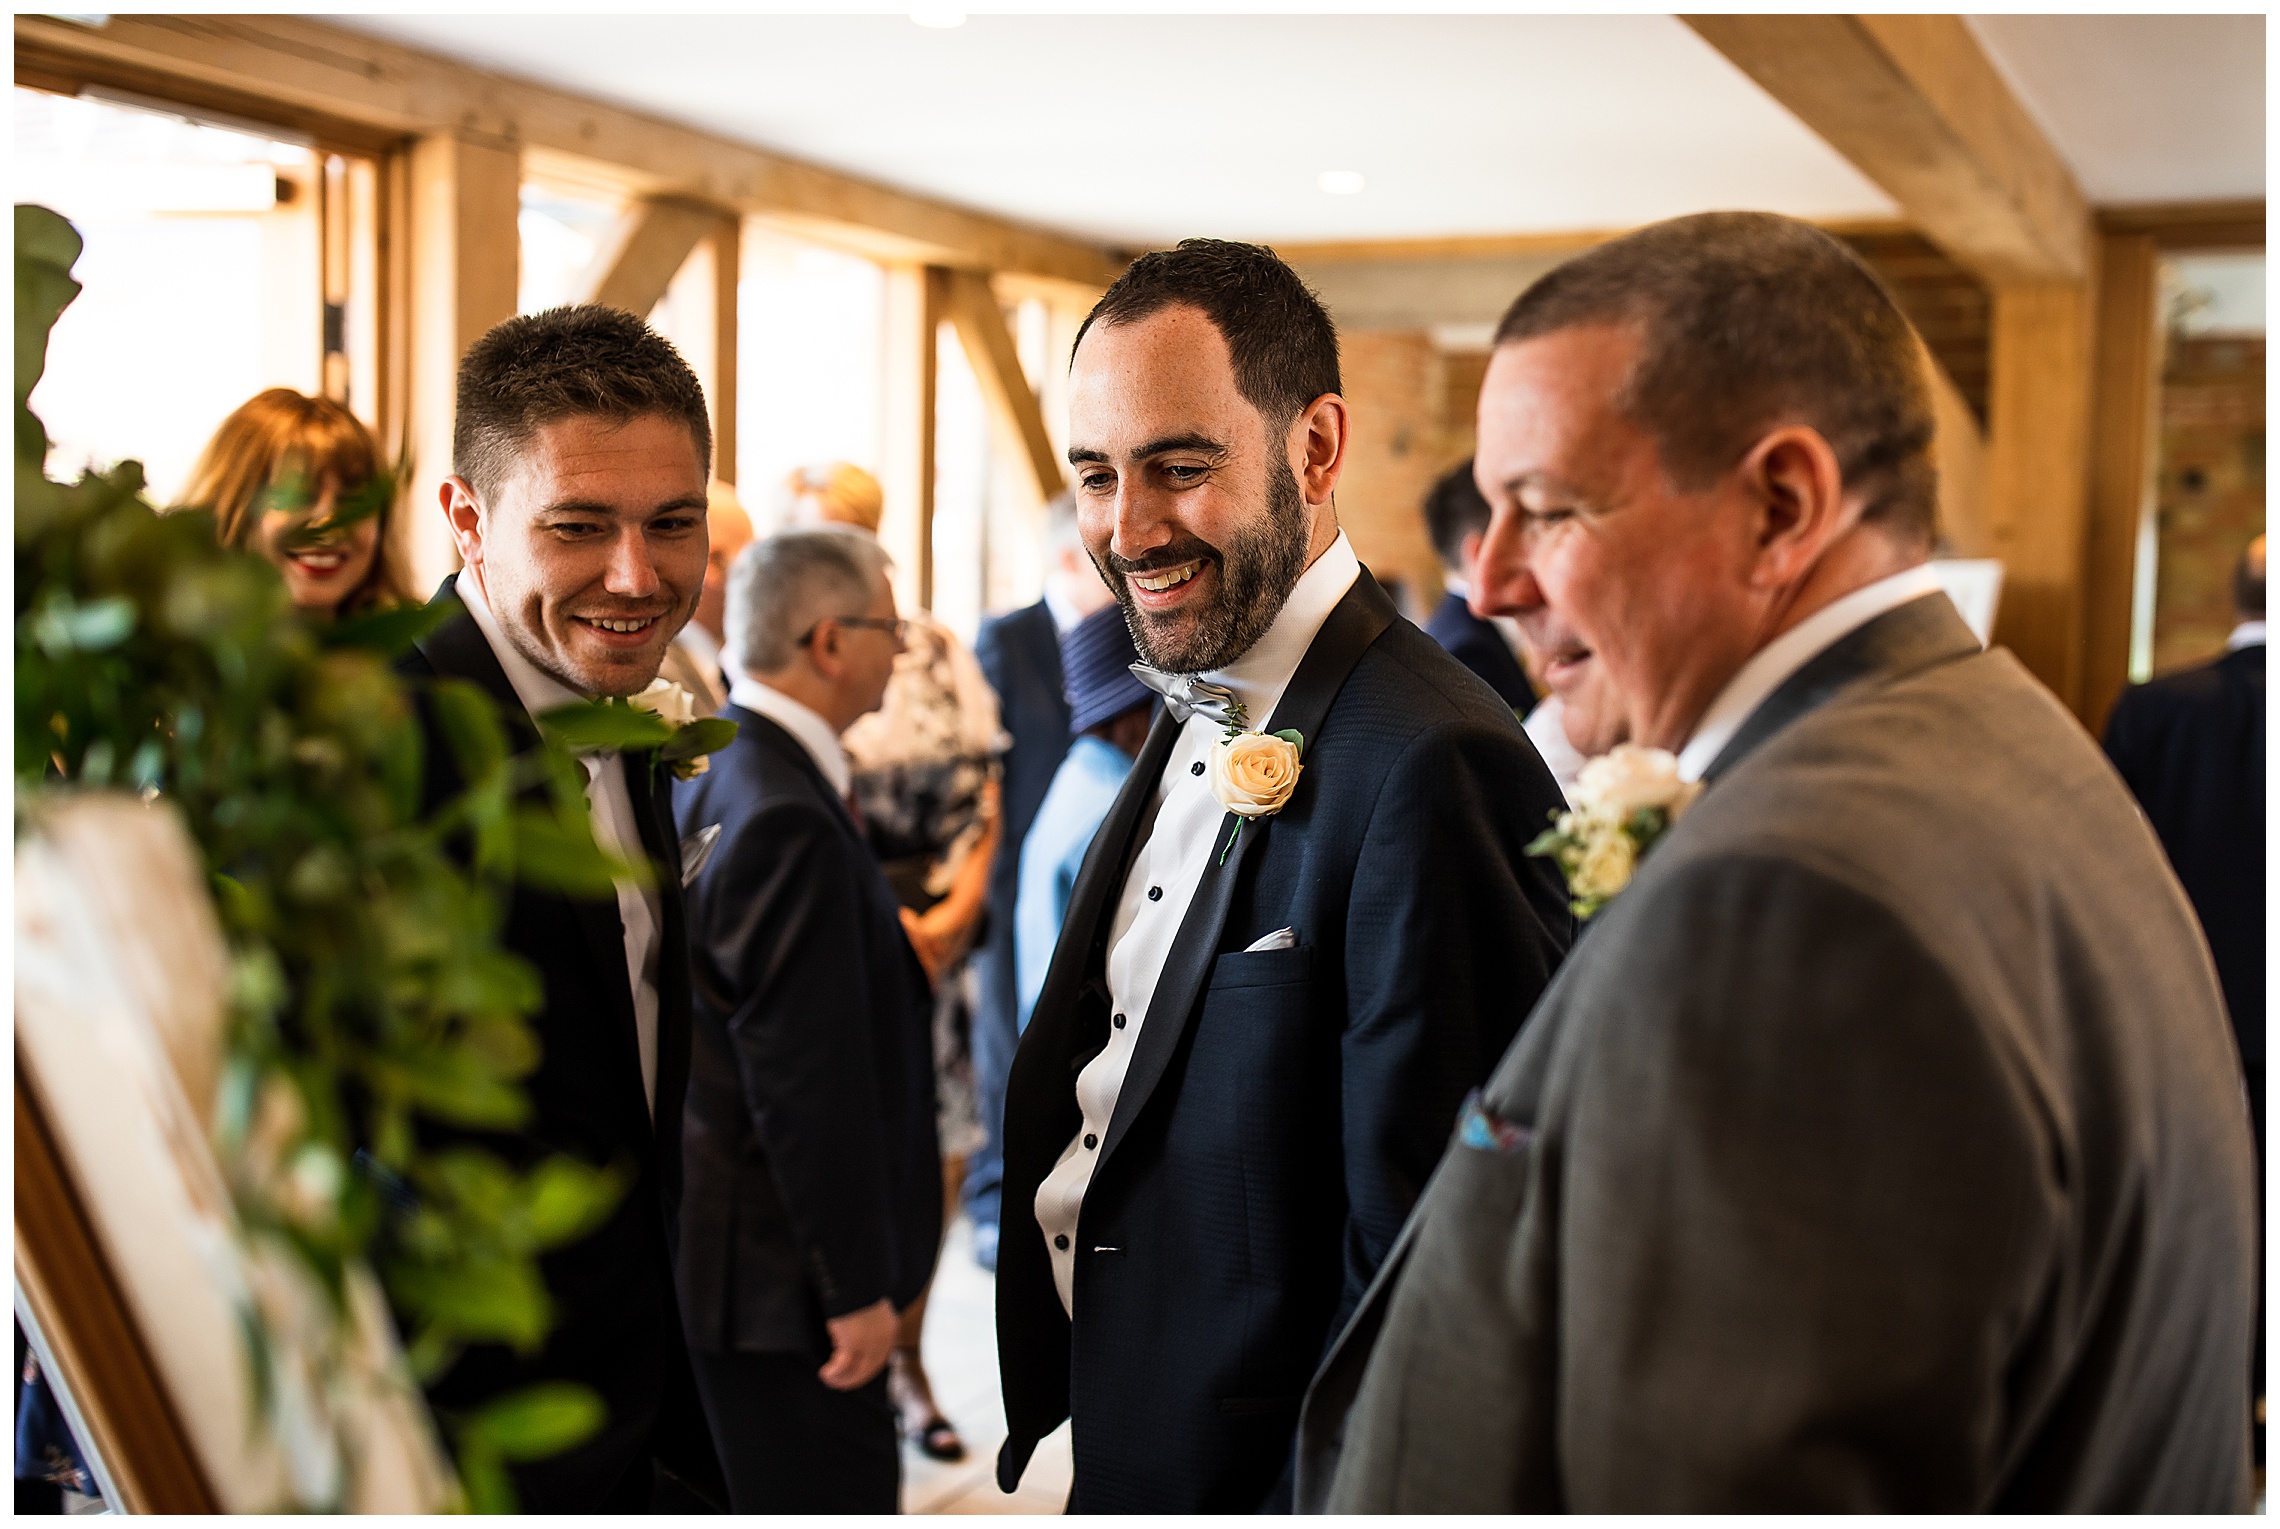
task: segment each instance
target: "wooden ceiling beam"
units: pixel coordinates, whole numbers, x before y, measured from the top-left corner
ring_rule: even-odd
[[[725,215],[721,209],[669,198],[654,198],[639,202],[625,212],[583,279],[584,300],[624,309],[646,319],[697,245],[714,231]]]
[[[987,277],[970,273],[950,272],[945,298],[949,317],[987,405],[1011,439],[1019,443],[1021,455],[1042,500],[1050,500],[1067,485],[1045,426],[1041,404],[1024,371],[1014,339]]]
[[[343,130],[408,138],[440,132],[574,155],[622,167],[643,195],[683,198],[757,214],[887,259],[986,271],[1009,270],[1104,287],[1125,263],[1110,250],[773,153],[739,142],[321,22],[287,15],[112,15],[99,25],[19,13],[14,30],[17,67],[51,88],[68,81],[107,83],[296,126],[332,124]]]
[[[1952,15],[1721,15],[1683,16],[1688,25],[1898,202],[1905,219],[1988,283],[2083,281],[2090,268],[2091,221],[2088,207],[2068,168],[2017,100],[1960,17]]]

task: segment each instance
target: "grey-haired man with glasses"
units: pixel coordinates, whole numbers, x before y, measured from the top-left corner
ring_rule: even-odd
[[[688,888],[695,1038],[684,1137],[685,1189],[678,1276],[696,1377],[736,1512],[895,1512],[899,1440],[884,1377],[900,1314],[927,1286],[941,1227],[928,981],[903,931],[897,898],[874,861],[849,803],[850,767],[839,734],[880,705],[904,636],[878,543],[842,530],[782,533],[746,548],[730,569],[725,643],[736,673],[726,709],[740,736],[675,795],[684,840],[719,832]]]

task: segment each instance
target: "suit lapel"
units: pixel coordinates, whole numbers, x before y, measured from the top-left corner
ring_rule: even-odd
[[[1704,773],[1713,782],[1778,732],[1859,681],[1880,675],[1895,678],[1941,663],[1972,656],[1981,651],[1980,644],[1944,592],[1921,596],[1874,618],[1819,653],[1787,679],[1752,712]]]
[[[415,644],[440,676],[465,680],[481,687],[497,702],[514,752],[537,746],[541,738],[537,728],[476,621],[462,610],[461,615],[438,626]],[[580,928],[580,943],[589,954],[605,991],[610,994],[630,1065],[638,1116],[647,1126],[652,1114],[640,1095],[638,1036],[629,974],[624,959],[624,928],[615,899],[563,898]],[[655,795],[647,786],[647,771],[634,772],[635,758],[622,760],[646,850],[657,858],[656,825],[650,822]],[[659,1064],[660,1096],[666,1074],[663,975],[663,951],[673,948],[668,941],[661,951]],[[434,599],[458,602],[455,573],[443,581]],[[678,930],[678,885],[667,896],[674,930]]]
[[[1186,1030],[1217,955],[1217,946],[1245,860],[1270,833],[1270,819],[1251,820],[1224,853],[1214,853],[1194,894],[1160,976],[1099,1154],[1103,1167],[1154,1090]],[[1398,617],[1391,600],[1365,569],[1328,617],[1298,667],[1265,731],[1298,730],[1312,748],[1326,715],[1361,656]],[[1213,844],[1225,847],[1238,819],[1228,813]],[[1157,779],[1152,774],[1147,783],[1152,793]]]

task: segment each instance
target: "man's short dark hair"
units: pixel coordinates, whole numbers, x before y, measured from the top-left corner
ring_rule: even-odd
[[[1486,532],[1491,518],[1490,507],[1474,481],[1473,460],[1469,458],[1441,478],[1430,489],[1424,502],[1424,515],[1430,539],[1445,568],[1454,574],[1462,572],[1462,543],[1469,534]]]
[[[563,418],[592,415],[620,423],[655,413],[688,426],[693,435],[701,471],[709,469],[713,441],[702,386],[672,345],[631,312],[596,304],[579,304],[513,318],[494,326],[466,352],[458,371],[452,467],[488,503],[536,431]]]
[[[2260,619],[2266,615],[2266,571],[2262,559],[2257,556],[2258,546],[2253,542],[2243,552],[2235,566],[2233,577],[2233,598],[2236,612],[2242,617]]]
[[[1586,325],[1635,327],[1643,344],[1617,405],[1655,439],[1665,469],[1682,487],[1701,487],[1732,466],[1763,434],[1787,422],[1808,425],[1830,441],[1848,489],[1865,495],[1864,519],[1927,544],[1935,532],[1937,508],[1931,400],[1914,333],[1879,279],[1839,240],[1798,221],[1765,213],[1720,212],[1667,220],[1596,247],[1559,266],[1528,288],[1505,314],[1496,336],[1499,345]]]
[[[1076,335],[1078,346],[1092,326],[1115,327],[1135,323],[1173,306],[1194,307],[1211,319],[1228,346],[1237,389],[1275,431],[1284,429],[1305,407],[1324,394],[1342,392],[1336,331],[1327,311],[1294,271],[1268,248],[1235,242],[1199,238],[1183,240],[1174,250],[1146,253],[1128,267],[1097,303]]]

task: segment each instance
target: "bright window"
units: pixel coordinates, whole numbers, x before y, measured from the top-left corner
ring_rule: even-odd
[[[369,305],[338,291],[328,327],[323,205],[329,169],[340,197],[356,189],[370,208],[368,161],[355,172],[309,145],[190,120],[163,110],[17,88],[14,95],[16,200],[47,205],[73,222],[86,244],[75,272],[84,289],[56,326],[46,373],[32,403],[54,442],[49,468],[62,476],[132,457],[143,461],[153,497],[162,504],[180,492],[200,451],[221,419],[252,395],[274,385],[316,393],[327,382],[369,419],[376,399],[355,396],[358,377],[370,379],[370,356],[343,356],[327,368],[328,328],[335,355],[371,333]],[[370,277],[370,263],[341,252],[339,282]]]

